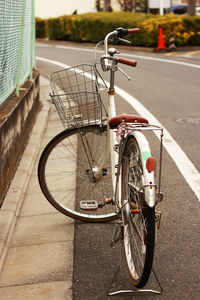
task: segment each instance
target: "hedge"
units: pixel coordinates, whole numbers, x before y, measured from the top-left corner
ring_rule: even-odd
[[[163,16],[139,13],[119,12],[106,13],[104,12],[99,12],[97,13],[89,13],[77,15],[66,15],[56,18],[50,18],[42,22],[36,20],[36,36],[41,38],[41,32],[45,31],[45,35],[50,39],[59,40],[67,40],[77,42],[89,42],[96,43],[104,38],[107,33],[119,27],[131,28],[135,27],[139,27],[141,30],[140,34],[128,37],[136,46],[154,47],[157,45],[159,28],[161,26],[163,30],[164,37],[167,44],[171,33],[174,33],[175,42],[177,46],[190,45],[200,45],[200,16],[191,17],[187,15],[180,15],[168,14]]]
[[[45,38],[47,36],[45,26],[45,20],[43,20],[40,18],[36,18],[36,37],[39,38]]]

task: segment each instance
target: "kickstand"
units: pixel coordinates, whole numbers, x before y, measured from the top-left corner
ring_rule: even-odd
[[[153,274],[159,288],[158,290],[151,289],[147,289],[143,288],[144,289],[139,289],[135,288],[133,291],[132,289],[113,291],[115,292],[110,292],[113,286],[118,274],[119,274],[121,267],[121,260],[122,254],[120,254],[120,262],[113,280],[111,284],[108,293],[107,291],[108,296],[112,296],[120,294],[133,293],[145,293],[160,294],[164,291],[163,290],[157,275],[153,267],[152,268],[152,274]]]

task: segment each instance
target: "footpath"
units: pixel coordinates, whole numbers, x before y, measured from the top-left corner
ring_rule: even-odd
[[[74,221],[58,212],[47,201],[40,190],[37,178],[37,167],[39,158],[43,148],[53,136],[60,132],[63,128],[55,110],[48,102],[50,89],[49,88],[49,81],[40,76],[40,99],[43,105],[37,119],[25,151],[22,158],[0,211],[0,299],[5,300],[21,300],[25,299],[32,300],[40,299],[44,300],[55,299],[59,300],[64,299],[68,300],[72,299],[73,261],[73,253]]]

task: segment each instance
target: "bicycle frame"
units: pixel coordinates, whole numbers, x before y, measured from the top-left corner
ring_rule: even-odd
[[[144,173],[148,173],[148,176],[144,176],[144,178],[148,178],[149,181],[143,182],[143,187],[145,191],[145,198],[147,203],[149,207],[154,207],[156,204],[156,189],[158,196],[158,202],[160,199],[161,175],[162,165],[162,145],[163,129],[159,127],[155,126],[149,125],[143,128],[139,124],[131,128],[131,124],[126,133],[126,135],[132,135],[138,143],[140,150],[140,154],[151,156],[149,144],[145,136],[141,131],[144,130],[161,130],[160,147],[159,177],[158,190],[154,180],[154,171],[149,174],[143,159],[142,161]],[[117,144],[118,146],[117,136],[121,137],[119,131],[110,129],[107,123],[107,146],[102,156],[101,162],[98,166],[98,169],[101,170],[104,163],[107,159],[110,151],[111,155],[111,162],[112,182],[114,194],[116,197],[116,185],[119,184],[119,203],[117,203],[118,208],[122,207],[121,206],[121,201],[120,197],[121,193],[120,175],[120,171],[116,173],[117,166],[120,167],[122,154],[118,153],[114,150]],[[110,71],[110,86],[108,90],[108,120],[115,116],[116,116],[115,99],[115,88],[114,90],[115,73],[117,69],[115,66],[116,61],[114,57],[108,53],[108,42],[109,38],[113,35],[113,31],[106,36],[104,43],[104,47],[105,55],[102,56],[100,60],[103,71]],[[108,69],[108,62],[110,59],[112,62],[112,66]]]
[[[161,178],[162,162],[162,142],[163,130],[162,128],[150,125],[142,128],[139,124],[131,127],[131,123],[125,131],[126,137],[132,135],[136,140],[140,149],[140,153],[145,156],[146,155],[150,156],[151,154],[149,144],[145,136],[141,131],[146,131],[159,130],[161,131],[160,152],[159,173],[159,177],[158,190],[154,180],[154,172],[149,173],[142,159],[143,166],[144,173],[148,173],[148,176],[144,176],[144,178],[148,178],[148,181],[144,182],[143,185],[145,192],[146,197],[145,198],[149,207],[155,207],[156,203],[155,191],[157,190],[158,197],[160,197]],[[111,162],[112,182],[114,194],[115,196],[116,188],[116,184],[119,184],[119,198],[115,197],[117,199],[119,199],[119,203],[116,204],[119,208],[121,207],[120,192],[121,192],[120,187],[121,187],[120,182],[120,172],[116,172],[116,168],[121,164],[122,153],[118,153],[114,150],[117,144],[118,146],[117,136],[121,137],[121,133],[119,131],[121,127],[116,130],[110,129],[109,124],[107,124],[107,145],[98,164],[99,173],[101,172],[102,168],[111,152]],[[115,102],[115,98],[113,93],[110,95],[108,91],[108,98],[109,102],[108,109],[108,119],[112,118],[112,117],[116,116]]]

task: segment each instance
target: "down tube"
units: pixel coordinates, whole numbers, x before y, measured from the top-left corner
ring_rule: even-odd
[[[112,176],[112,180],[113,190],[115,194],[115,184],[116,186],[115,173],[116,173],[115,166],[117,165],[118,161],[118,156],[117,152],[114,149],[114,145],[118,144],[117,143],[116,136],[116,132],[113,130],[109,130],[110,136],[110,142],[111,164]],[[114,95],[109,95],[109,108],[108,106],[109,119],[114,116],[116,115],[115,102]]]

